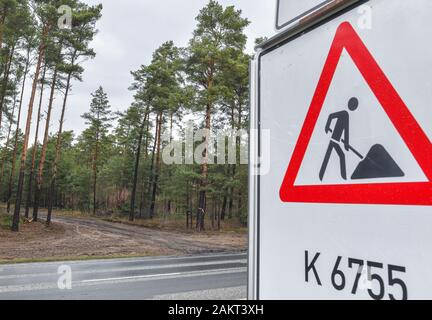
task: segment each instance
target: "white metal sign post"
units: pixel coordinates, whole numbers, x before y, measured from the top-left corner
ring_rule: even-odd
[[[252,71],[252,128],[271,131],[270,148],[262,148],[265,141],[258,137],[251,142],[251,157],[255,161],[263,156],[262,150],[270,149],[270,173],[251,177],[251,209],[250,275],[249,298],[265,299],[432,299],[432,81],[430,77],[432,66],[432,22],[432,0],[404,0],[337,1],[333,2],[351,2],[351,7],[322,13],[326,20],[316,23],[310,20],[304,29],[290,30],[265,44],[258,52]]]

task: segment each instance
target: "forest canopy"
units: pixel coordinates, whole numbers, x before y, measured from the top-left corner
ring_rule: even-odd
[[[85,68],[97,54],[92,48],[92,42],[97,33],[97,23],[103,13],[103,4],[91,6],[77,0],[0,0],[0,7],[0,197],[13,217],[12,231],[19,231],[20,215],[32,221],[39,220],[41,208],[47,212],[46,223],[50,224],[55,210],[74,210],[100,216],[118,215],[126,217],[130,220],[160,217],[181,217],[188,220],[188,226],[203,231],[209,224],[218,229],[224,220],[235,219],[246,226],[248,207],[247,191],[248,177],[247,165],[240,163],[241,136],[234,137],[233,144],[237,155],[234,162],[215,163],[211,158],[214,141],[209,136],[248,130],[249,112],[249,56],[245,52],[246,40],[245,29],[250,22],[233,6],[224,7],[216,1],[211,0],[196,16],[196,27],[186,47],[177,47],[173,41],[163,42],[153,54],[150,62],[131,72],[132,83],[124,83],[134,97],[134,102],[122,112],[115,111],[110,103],[110,97],[101,84],[89,97],[87,111],[81,115],[84,130],[78,134],[69,130],[65,115],[74,83],[82,81]],[[193,147],[200,147],[201,162],[170,164],[163,162],[163,152],[174,140],[183,141],[190,123],[187,119],[190,114],[199,115],[199,120],[192,123],[194,130],[203,129],[206,133],[201,140],[192,141]],[[61,110],[59,119],[53,119],[53,108]],[[53,122],[60,123],[55,133],[49,130]],[[32,122],[34,114],[37,120]]]

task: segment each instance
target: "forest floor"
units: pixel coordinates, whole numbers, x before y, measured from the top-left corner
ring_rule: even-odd
[[[156,220],[152,222],[144,222],[140,220],[133,225],[120,218],[107,219],[90,217],[78,214],[61,212],[54,215],[53,224],[47,228],[43,222],[45,214],[42,209],[41,222],[28,222],[23,219],[18,233],[9,232],[10,216],[0,214],[0,263],[73,260],[128,257],[149,256],[158,256],[228,252],[239,252],[247,250],[247,233],[244,229],[228,226],[223,232],[211,231],[200,233],[181,230],[178,222]]]

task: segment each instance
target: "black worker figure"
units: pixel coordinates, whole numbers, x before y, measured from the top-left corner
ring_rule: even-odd
[[[320,180],[323,181],[325,173],[333,151],[339,156],[340,161],[341,175],[344,180],[347,180],[346,158],[345,153],[341,146],[342,143],[346,152],[349,152],[351,150],[350,143],[350,122],[349,115],[348,111],[344,110],[339,112],[334,113],[329,116],[325,129],[326,134],[332,133],[332,137],[323,162],[319,175]],[[354,97],[349,100],[348,105],[348,109],[351,111],[356,111],[359,105],[359,102],[357,98]],[[336,121],[333,131],[331,127],[334,121]]]

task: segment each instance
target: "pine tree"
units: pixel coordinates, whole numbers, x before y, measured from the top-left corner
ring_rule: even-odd
[[[33,148],[31,164],[30,171],[28,178],[27,197],[25,212],[25,217],[28,218],[29,216],[29,211],[31,203],[31,199],[34,175],[35,171],[36,160],[36,156],[38,151],[38,140],[41,117],[43,97],[45,82],[45,77],[46,73],[47,65],[45,64],[41,79],[39,98],[39,103],[36,122],[35,137]],[[33,215],[33,221],[37,221],[38,217]]]
[[[6,199],[7,203],[7,212],[10,213],[10,205],[12,193],[12,183],[15,172],[16,163],[16,159],[18,152],[19,126],[20,128],[23,101],[26,85],[26,83],[30,68],[31,64],[31,57],[33,52],[37,46],[37,40],[34,34],[36,26],[34,20],[30,20],[33,22],[29,23],[27,31],[22,38],[23,43],[22,46],[25,52],[24,65],[24,71],[22,79],[21,89],[20,93],[18,110],[18,114],[16,122],[16,127],[14,141],[14,146],[12,154],[11,169],[8,186],[8,190]],[[3,179],[3,172],[2,177]]]
[[[150,206],[149,211],[150,219],[154,216],[155,212],[156,198],[161,167],[161,139],[164,121],[176,112],[179,108],[183,100],[181,85],[182,81],[181,74],[183,67],[182,61],[180,58],[180,51],[171,40],[163,44],[155,51],[151,64],[148,66],[142,66],[141,69],[133,74],[137,82],[141,80],[143,84],[136,97],[152,107],[152,111],[156,116],[155,125],[156,129],[155,142],[155,157],[151,174],[152,178]],[[138,172],[135,172],[134,181],[133,192],[136,192],[136,187]],[[139,151],[137,154],[135,168],[138,168],[139,162]],[[130,220],[133,220],[132,210],[134,210],[135,204],[134,201],[131,209]],[[133,195],[131,200],[135,201],[135,196]]]
[[[45,120],[45,124],[44,137],[38,167],[38,172],[36,178],[36,187],[34,195],[33,216],[33,221],[38,221],[38,215],[39,203],[40,199],[43,180],[43,173],[48,145],[50,123],[55,93],[58,83],[57,84],[59,69],[58,71],[59,66],[62,62],[62,58],[61,54],[63,42],[63,38],[59,38],[59,43],[55,43],[55,39],[51,42],[49,48],[48,46],[46,64],[50,65],[53,70],[53,74],[52,75],[50,93]]]
[[[188,47],[187,66],[187,71],[189,80],[196,90],[195,100],[194,103],[197,108],[204,111],[204,128],[210,134],[212,127],[212,115],[216,112],[217,102],[221,93],[221,85],[223,84],[222,73],[223,66],[230,58],[234,51],[243,51],[246,43],[246,37],[244,34],[245,27],[249,24],[248,20],[241,17],[241,11],[237,11],[231,6],[224,8],[214,0],[210,0],[207,6],[201,10],[196,19],[198,23]],[[205,147],[203,154],[203,162],[201,168],[201,177],[197,216],[197,229],[200,230],[204,229],[204,216],[206,212],[206,191],[209,186],[209,140],[207,136],[204,140]]]
[[[132,221],[135,219],[135,205],[140,163],[143,140],[145,133],[145,128],[149,121],[149,108],[143,103],[135,102],[122,116],[122,117],[119,121],[118,126],[116,130],[116,134],[119,144],[120,145],[124,146],[124,155],[129,154],[133,155],[135,159],[134,159],[133,163],[128,163],[129,166],[133,166],[132,190],[129,216],[129,220]]]
[[[22,0],[17,0],[13,1],[6,1],[6,13],[5,20],[1,28],[2,38],[1,42],[5,43],[5,48],[0,52],[2,65],[3,76],[1,80],[0,91],[0,129],[2,124],[5,103],[7,99],[8,90],[13,80],[11,77],[13,73],[13,66],[20,59],[19,51],[25,42],[26,38],[33,32],[33,21],[28,3],[28,1]]]
[[[84,139],[88,142],[91,147],[91,162],[93,183],[92,187],[93,195],[93,214],[97,213],[98,200],[97,195],[97,182],[100,166],[102,162],[100,157],[104,144],[108,138],[109,129],[110,129],[112,125],[111,123],[114,118],[107,96],[102,87],[99,87],[92,95],[92,99],[89,112],[82,115],[82,117],[86,120],[86,124],[90,127],[84,131],[83,134]]]
[[[222,70],[222,77],[223,81],[221,93],[221,104],[222,110],[228,117],[228,125],[232,132],[240,133],[240,130],[245,128],[246,122],[246,114],[249,98],[249,65],[250,57],[241,51],[233,53],[231,58],[224,63]],[[235,194],[235,185],[238,185],[236,177],[238,167],[237,164],[228,164],[227,171],[228,178],[223,189],[230,191],[224,193],[222,206],[221,219],[224,220],[227,209],[229,217],[231,218],[234,205]],[[242,189],[240,184],[238,190],[238,209],[241,210],[242,206]],[[240,151],[240,137],[236,136],[236,151],[238,155]]]
[[[48,194],[48,207],[47,224],[50,224],[52,215],[53,203],[52,195],[54,193],[60,158],[64,120],[69,93],[71,89],[71,83],[73,79],[81,81],[81,75],[84,70],[80,64],[87,59],[95,57],[95,53],[89,46],[97,31],[95,25],[97,21],[101,16],[102,5],[90,7],[81,3],[74,11],[73,18],[74,24],[71,32],[66,34],[65,41],[67,44],[67,50],[66,57],[68,60],[64,65],[60,67],[60,71],[66,75],[65,91],[63,101],[57,136],[54,162],[52,170],[52,175],[50,183],[50,190]]]
[[[35,71],[33,79],[32,89],[31,91],[27,114],[27,118],[20,164],[20,168],[18,182],[17,193],[11,230],[17,232],[19,229],[20,214],[22,197],[24,180],[25,168],[27,156],[31,122],[37,84],[39,77],[42,64],[44,59],[47,42],[47,37],[52,27],[53,27],[56,14],[55,7],[42,5],[37,8],[41,22],[40,31],[40,39],[38,51],[38,57]]]

